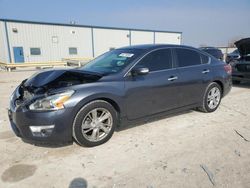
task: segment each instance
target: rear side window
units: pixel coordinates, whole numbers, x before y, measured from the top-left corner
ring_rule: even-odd
[[[209,61],[209,57],[203,54],[200,54],[201,60],[202,65],[203,64],[207,64]]]
[[[184,67],[188,66],[197,65],[201,64],[201,60],[200,55],[199,53],[193,50],[188,49],[184,49],[178,48],[174,50],[176,50],[176,54],[179,68],[180,67]]]
[[[154,51],[144,57],[137,65],[138,66],[142,66],[147,68],[151,71],[155,71],[168,69],[172,68],[172,59],[171,50],[169,49],[163,49],[155,51]]]

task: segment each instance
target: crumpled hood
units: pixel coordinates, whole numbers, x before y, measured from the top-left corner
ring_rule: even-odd
[[[241,56],[245,56],[249,54],[250,54],[250,38],[245,38],[240,40],[236,42],[235,43],[235,44],[238,49]]]
[[[24,86],[27,87],[33,87],[37,88],[46,86],[53,83],[53,85],[59,85],[60,82],[67,82],[78,81],[82,83],[91,82],[99,80],[102,76],[101,74],[89,72],[77,69],[53,69],[55,70],[51,70],[39,72],[33,75],[24,82]]]

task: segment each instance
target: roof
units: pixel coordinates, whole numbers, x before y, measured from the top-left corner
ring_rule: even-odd
[[[152,50],[160,48],[175,47],[181,47],[190,48],[194,48],[190,46],[181,45],[169,44],[144,44],[142,45],[135,45],[129,46],[118,48],[116,49],[139,49],[148,50]]]
[[[200,47],[199,49],[207,50],[208,49],[219,49],[216,47]]]
[[[30,24],[50,25],[61,26],[78,27],[99,28],[97,29],[107,29],[124,30],[140,31],[155,32],[173,33],[180,34],[182,34],[182,32],[176,31],[158,30],[142,29],[133,28],[129,28],[111,27],[99,26],[87,25],[75,24],[57,23],[48,22],[30,21],[19,20],[11,19],[1,19],[0,17],[0,21],[7,22],[19,23]]]

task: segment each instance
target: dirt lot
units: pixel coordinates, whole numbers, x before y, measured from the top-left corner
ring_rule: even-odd
[[[8,121],[7,112],[9,96],[20,81],[34,73],[34,71],[11,72],[0,72],[0,184],[0,188],[15,187],[21,188],[26,187],[107,187],[143,187],[147,188],[166,187],[246,187],[250,187],[250,85],[245,84],[233,88],[230,94],[224,98],[220,107],[215,113],[207,114],[194,111],[190,111],[170,117],[165,117],[140,126],[131,126],[126,129],[115,132],[110,141],[103,145],[93,148],[84,148],[75,144],[67,146],[54,148],[37,146],[24,143],[13,134]]]

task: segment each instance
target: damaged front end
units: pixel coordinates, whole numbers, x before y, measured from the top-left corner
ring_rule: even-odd
[[[46,92],[51,89],[55,89],[72,86],[72,85],[76,85],[88,83],[95,82],[100,79],[102,75],[97,73],[87,72],[81,70],[75,69],[67,70],[61,69],[63,70],[53,70],[41,72],[35,74],[30,78],[26,80],[23,84],[23,86],[34,93],[38,93],[38,94]]]
[[[70,70],[54,70],[39,72],[35,74],[31,77],[23,81],[16,89],[11,96],[9,113],[9,117],[12,128],[16,135],[27,141],[28,140],[35,140],[39,142],[48,141],[63,142],[72,140],[70,124],[72,123],[70,119],[64,117],[69,117],[72,112],[72,107],[70,106],[65,107],[65,105],[75,93],[71,86],[95,82],[99,80],[102,76],[95,73],[86,72],[75,69]]]
[[[89,83],[95,82],[99,80],[102,76],[101,74],[87,72],[75,69],[67,70],[61,69],[63,70],[53,70],[41,72],[38,72],[28,79],[24,80],[19,87],[19,95],[15,102],[17,105],[23,103],[23,102],[33,100],[37,98],[45,97],[56,94],[57,90],[63,90],[71,86]]]

